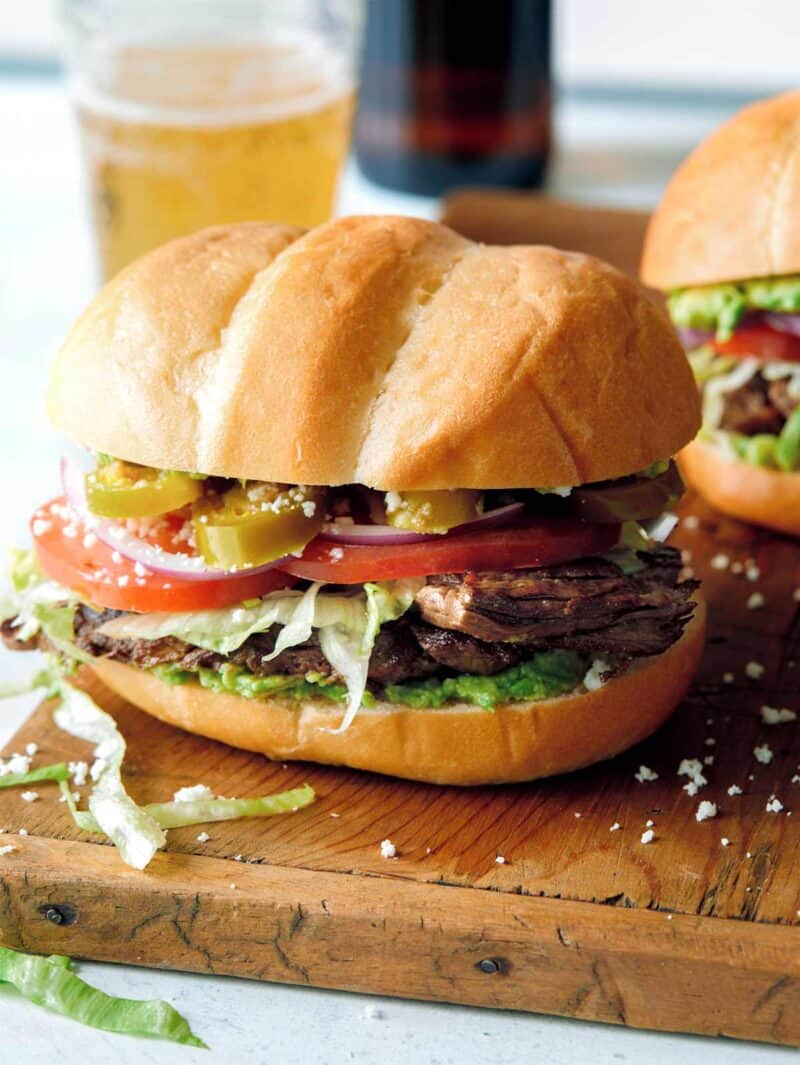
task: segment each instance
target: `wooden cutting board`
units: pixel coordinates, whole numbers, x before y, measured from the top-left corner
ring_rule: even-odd
[[[18,849],[0,858],[0,943],[24,950],[410,997],[544,1012],[646,1028],[718,1034],[800,1046],[800,783],[800,741],[796,724],[765,725],[760,706],[800,708],[800,616],[793,592],[800,584],[800,545],[721,518],[690,497],[673,540],[687,551],[710,604],[710,637],[698,681],[672,720],[645,744],[614,761],[567,777],[532,784],[467,790],[431,786],[306,764],[274,763],[167,727],[96,687],[93,693],[116,717],[130,747],[125,765],[127,786],[139,802],[169,799],[177,788],[202,782],[223,795],[256,795],[312,782],[319,802],[295,815],[207,826],[209,842],[197,842],[198,828],[171,831],[168,847],[143,874],[123,866],[113,849],[77,832],[52,786],[39,785],[40,799],[26,804],[17,790],[0,792],[1,841]],[[57,730],[43,705],[8,744],[6,754],[37,742],[36,764],[88,756],[88,747]],[[703,769],[710,783],[693,798],[676,772],[683,758],[714,759]],[[694,814],[703,798],[718,804],[718,816],[699,823]],[[642,764],[658,773],[658,779],[641,783],[635,777]],[[380,856],[384,838],[396,844],[397,859]],[[753,750],[767,743],[773,759],[760,763]],[[773,795],[785,806],[778,814],[765,809]],[[764,596],[763,607],[747,608],[754,591]],[[640,842],[651,820],[655,839]]]

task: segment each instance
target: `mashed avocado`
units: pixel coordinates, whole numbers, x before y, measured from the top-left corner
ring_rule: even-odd
[[[588,666],[583,656],[567,651],[541,652],[523,663],[490,676],[467,674],[446,678],[429,678],[387,686],[383,696],[387,701],[421,709],[438,708],[450,701],[467,703],[491,710],[497,703],[515,700],[541,700],[569,692],[579,686]],[[337,702],[346,701],[346,688],[319,675],[308,674],[302,679],[292,676],[257,676],[233,664],[224,666],[219,672],[206,669],[187,671],[173,665],[157,666],[151,671],[168,684],[179,684],[196,681],[209,690],[257,699],[277,694],[284,698],[303,700],[314,697],[321,697]],[[374,697],[367,691],[363,701],[364,706],[374,705]]]
[[[218,693],[236,694],[251,699],[265,698],[278,693],[283,697],[300,700],[321,696],[336,702],[346,701],[347,689],[343,684],[330,683],[326,677],[308,673],[304,678],[282,675],[258,676],[239,666],[228,664],[217,671],[201,668],[195,671],[188,671],[174,665],[155,666],[152,672],[165,682],[173,685],[196,681],[203,687]],[[365,693],[364,705],[369,705],[370,693]]]
[[[417,708],[437,708],[449,701],[464,702],[492,710],[498,702],[516,700],[541,700],[571,691],[580,683],[586,672],[586,664],[580,655],[566,650],[541,653],[518,665],[489,676],[465,674],[443,679],[430,678],[386,686],[385,696],[389,701]]]
[[[705,286],[674,291],[668,297],[669,312],[675,325],[692,329],[715,331],[717,339],[721,341],[729,338],[748,310],[761,310],[788,314],[800,313],[800,275],[746,280],[740,282]]]

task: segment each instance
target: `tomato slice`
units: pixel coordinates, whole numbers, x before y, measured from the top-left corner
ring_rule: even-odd
[[[233,605],[294,583],[294,578],[276,570],[254,575],[243,573],[220,580],[198,581],[152,573],[143,576],[134,563],[120,556],[85,529],[63,498],[58,498],[36,511],[31,521],[31,531],[40,565],[48,576],[72,590],[88,603],[98,606],[132,612],[171,611],[192,611]]]
[[[532,517],[510,526],[450,535],[433,540],[407,544],[389,544],[377,546],[347,545],[319,536],[307,546],[300,558],[284,563],[285,570],[304,579],[344,584],[474,570],[499,570],[552,564],[608,550],[619,541],[620,528],[618,524],[591,524],[576,520]]]
[[[736,330],[730,338],[724,341],[714,341],[714,348],[720,354],[743,358],[754,357],[765,362],[773,361],[782,362],[800,362],[800,337],[764,326],[747,326]]]

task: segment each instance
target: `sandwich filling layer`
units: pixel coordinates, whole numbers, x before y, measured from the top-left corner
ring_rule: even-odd
[[[31,522],[34,551],[16,556],[11,602],[0,610],[3,638],[16,650],[38,647],[87,664],[104,657],[151,671],[169,684],[193,683],[254,698],[321,698],[343,703],[342,730],[362,706],[378,700],[432,709],[457,700],[489,709],[501,702],[541,699],[602,684],[639,658],[661,654],[678,640],[692,613],[694,581],[681,581],[679,552],[659,545],[676,520],[665,514],[684,490],[675,464],[668,459],[617,480],[551,488],[380,492],[362,485],[324,486],[273,484],[150,469],[100,455],[90,474],[63,463],[64,496],[37,510]]]
[[[754,465],[787,472],[800,470],[800,277],[792,276],[750,280],[678,291],[669,296],[669,311],[684,341],[703,399],[703,424],[700,436],[735,457]]]
[[[695,581],[680,579],[680,555],[674,548],[661,546],[649,551],[616,550],[606,555],[540,568],[433,576],[419,583],[401,616],[380,625],[369,654],[362,703],[377,699],[419,707],[438,707],[451,700],[492,708],[498,702],[547,698],[586,686],[598,685],[623,671],[636,658],[660,654],[678,640],[692,613]],[[205,617],[203,646],[191,642],[192,622],[177,615],[150,615],[95,608],[78,601],[73,613],[72,634],[77,651],[92,658],[106,657],[155,672],[168,684],[195,682],[212,689],[261,699],[273,695],[301,699],[320,697],[343,702],[347,697],[347,680],[326,654],[325,626],[283,649],[278,644],[286,627],[276,623],[246,636],[233,650],[221,651],[234,626],[234,611],[218,611],[218,618]],[[3,622],[2,635],[11,649],[48,648],[48,636],[42,631],[22,640],[18,617]],[[335,590],[319,592],[316,607],[337,596]],[[363,610],[362,595],[347,595],[348,604]],[[207,635],[217,625],[223,632],[214,639]]]

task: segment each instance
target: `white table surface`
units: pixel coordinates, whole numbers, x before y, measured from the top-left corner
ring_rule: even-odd
[[[81,974],[111,992],[136,997],[162,997],[172,1002],[213,1049],[209,1052],[93,1032],[30,1005],[8,988],[0,988],[0,1061],[24,1061],[26,1065],[106,1063],[248,1062],[257,1065],[333,1065],[370,1061],[440,1065],[490,1061],[545,1062],[549,1065],[600,1065],[644,1061],[651,1065],[776,1065],[794,1052],[750,1044],[642,1032],[540,1016],[416,1002],[83,962]],[[94,289],[91,255],[84,216],[77,151],[67,106],[57,81],[0,78],[0,128],[4,145],[0,166],[0,469],[3,491],[0,509],[0,544],[25,542],[26,517],[56,486],[59,443],[44,420],[42,398],[48,359],[71,321]],[[558,116],[562,148],[552,174],[553,192],[566,197],[645,206],[655,201],[667,175],[692,143],[714,126],[721,116],[710,108],[659,110],[572,102]],[[342,187],[342,211],[391,211],[435,215],[435,203],[386,193],[367,186],[350,170]],[[5,742],[34,704],[29,696],[0,703],[0,741]],[[2,654],[3,680],[25,677],[34,665],[26,656]]]

